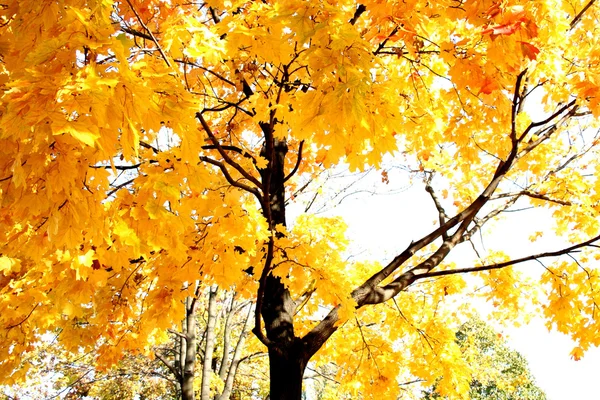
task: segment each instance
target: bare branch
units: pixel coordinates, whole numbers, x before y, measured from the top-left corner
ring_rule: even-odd
[[[569,201],[566,201],[558,199],[551,198],[546,195],[530,191],[531,190],[524,190],[519,192],[513,193],[505,193],[495,196],[494,200],[495,199],[517,196],[524,196],[528,197],[542,200],[566,206],[570,206],[573,204]]]
[[[433,201],[438,212],[440,226],[444,225],[444,224],[448,217],[432,186],[431,185],[432,177],[433,179],[433,174],[429,174],[428,178],[425,182],[425,189],[430,195]],[[442,237],[445,241],[448,236],[447,232],[442,232]]]
[[[351,25],[355,25],[355,24],[360,17],[367,9],[367,7],[363,4],[359,4],[352,18],[349,22]]]
[[[145,142],[141,141],[139,143],[140,146],[145,148],[150,149],[156,154],[158,154],[160,151],[155,147]]]
[[[528,256],[500,263],[493,264],[475,267],[457,269],[431,272],[420,274],[415,276],[415,279],[420,279],[441,276],[463,273],[484,271],[503,268],[528,261],[533,261],[542,258],[555,257],[563,255],[568,255],[576,250],[586,247],[595,247],[594,242],[600,241],[600,235],[596,236],[596,237],[569,247],[553,252],[546,252]]]
[[[134,182],[136,178],[133,178],[125,182],[114,187],[115,188],[107,193],[107,197],[109,197],[115,193],[122,188]]]
[[[304,140],[302,140],[299,145],[297,160],[295,165],[292,171],[285,177],[283,181],[284,183],[292,177],[294,176],[294,175],[297,171],[300,165],[302,158],[302,153],[304,142]]]
[[[32,309],[21,321],[15,324],[9,326],[4,329],[9,330],[21,325],[28,320],[33,313],[38,307],[40,304],[41,303],[37,303]]]
[[[513,98],[512,104],[511,121],[511,130],[510,137],[514,147],[517,141],[516,123],[517,115],[521,106],[523,100],[523,96],[521,94],[521,84],[524,77],[528,69],[525,69],[518,75],[516,80]]]
[[[576,25],[582,18],[584,14],[595,2],[595,0],[590,0],[582,9],[573,19],[570,24],[570,29],[573,29]]]
[[[181,377],[180,371],[170,362],[165,358],[157,351],[156,353],[155,351],[155,356],[164,364],[175,377],[179,380]]]
[[[253,183],[257,188],[261,188],[261,183],[253,176],[230,157],[225,150],[221,145],[218,140],[215,136],[200,112],[196,112],[196,116],[200,122],[205,131],[223,159],[228,164],[238,171],[243,177]]]
[[[545,125],[555,119],[562,114],[566,112],[571,108],[574,108],[570,111],[573,112],[576,108],[576,100],[572,100],[572,101],[560,108],[554,113],[545,119],[537,122],[530,123],[528,127],[524,131],[518,141],[522,141],[533,128]],[[532,148],[537,146],[542,140],[538,140],[529,145],[528,148]]]
[[[168,329],[168,332],[177,336],[184,339],[184,340],[188,340],[188,336],[180,332],[173,329]]]
[[[154,41],[153,37],[145,33],[138,31],[126,26],[121,26],[121,30],[126,33],[130,34],[133,36],[142,38],[147,40]]]
[[[139,168],[142,164],[143,163],[137,163],[139,164],[129,165],[131,166],[123,165],[116,166],[106,165],[91,165],[88,167],[95,169],[114,169],[123,171],[128,170],[135,169]]]
[[[239,188],[255,195],[259,200],[261,199],[260,194],[257,189],[236,181],[232,177],[229,173],[225,165],[222,163],[205,156],[200,156],[200,160],[216,166],[220,168],[224,176],[230,185]]]

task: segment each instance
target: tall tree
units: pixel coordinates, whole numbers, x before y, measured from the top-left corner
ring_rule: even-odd
[[[185,311],[186,299],[197,296],[190,282],[239,288],[257,300],[253,332],[269,351],[271,399],[300,399],[304,370],[317,351],[341,365],[355,361],[361,368],[345,369],[344,381],[353,380],[355,391],[365,397],[394,398],[396,385],[389,384],[401,371],[433,384],[442,370],[437,392],[456,398],[469,392],[470,374],[454,341],[449,295],[466,290],[463,274],[471,273],[489,288],[485,295],[509,315],[524,311],[536,288],[547,296],[537,309],[560,331],[570,334],[577,343],[573,358],[596,344],[598,275],[591,264],[599,237],[598,128],[600,67],[597,28],[598,8],[594,1],[431,1],[267,0],[263,1],[57,0],[4,0],[0,5],[0,373],[7,384],[23,378],[28,368],[17,368],[41,333],[60,329],[63,347],[73,351],[97,349],[100,369],[116,362],[124,349],[148,350]],[[410,231],[413,241],[384,263],[355,263],[345,260],[344,222],[308,214],[288,221],[287,208],[324,172],[343,162],[352,170],[381,166],[384,157],[392,157],[421,180],[438,218],[434,228],[429,219],[404,226],[379,225],[390,232]],[[510,259],[499,240],[479,247],[477,265],[457,267],[449,257],[457,247],[487,233],[481,228],[507,211],[530,206],[547,210],[556,233],[565,239],[565,246]],[[542,267],[540,281],[531,284],[519,273],[521,264],[535,260]]]

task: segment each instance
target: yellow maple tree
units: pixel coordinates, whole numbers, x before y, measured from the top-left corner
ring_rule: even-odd
[[[58,332],[65,351],[96,351],[98,369],[114,365],[124,350],[148,351],[185,313],[185,299],[195,297],[194,282],[230,288],[257,301],[253,332],[269,351],[271,399],[300,399],[304,367],[313,358],[336,362],[349,393],[366,398],[396,398],[398,376],[411,376],[433,385],[440,395],[458,399],[468,394],[470,373],[452,336],[464,310],[448,300],[470,287],[462,277],[469,272],[489,289],[483,294],[507,317],[531,307],[576,341],[575,358],[599,342],[600,321],[595,318],[599,284],[595,262],[598,256],[600,197],[597,118],[600,113],[600,50],[596,22],[600,12],[594,0],[375,1],[323,0],[207,1],[153,0],[5,0],[0,3],[0,376],[7,385],[22,380],[28,370],[24,359],[44,332]],[[356,263],[346,260],[345,224],[337,219],[308,215],[286,221],[286,208],[325,172],[343,162],[352,171],[381,167],[384,157],[394,157],[422,181],[439,219],[434,229],[414,229],[414,241],[388,262]],[[448,261],[455,248],[484,233],[482,227],[523,204],[547,210],[557,234],[570,243],[561,248],[513,259],[503,253],[502,243],[488,244],[477,265],[460,267]],[[541,280],[534,283],[518,271],[519,264],[538,260],[544,267]],[[414,228],[391,225],[390,232]]]

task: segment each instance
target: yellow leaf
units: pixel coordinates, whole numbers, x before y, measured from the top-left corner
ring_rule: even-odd
[[[0,256],[0,272],[1,272],[6,276],[13,272],[19,272],[21,268],[21,264],[19,260],[5,256]]]

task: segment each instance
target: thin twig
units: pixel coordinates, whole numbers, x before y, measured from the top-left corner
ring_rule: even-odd
[[[159,52],[166,63],[168,67],[172,68],[172,66],[165,53],[152,32],[143,21],[141,17],[133,5],[130,0],[126,0],[127,3],[143,28],[147,31],[151,38],[151,39],[155,44],[156,45]]]

